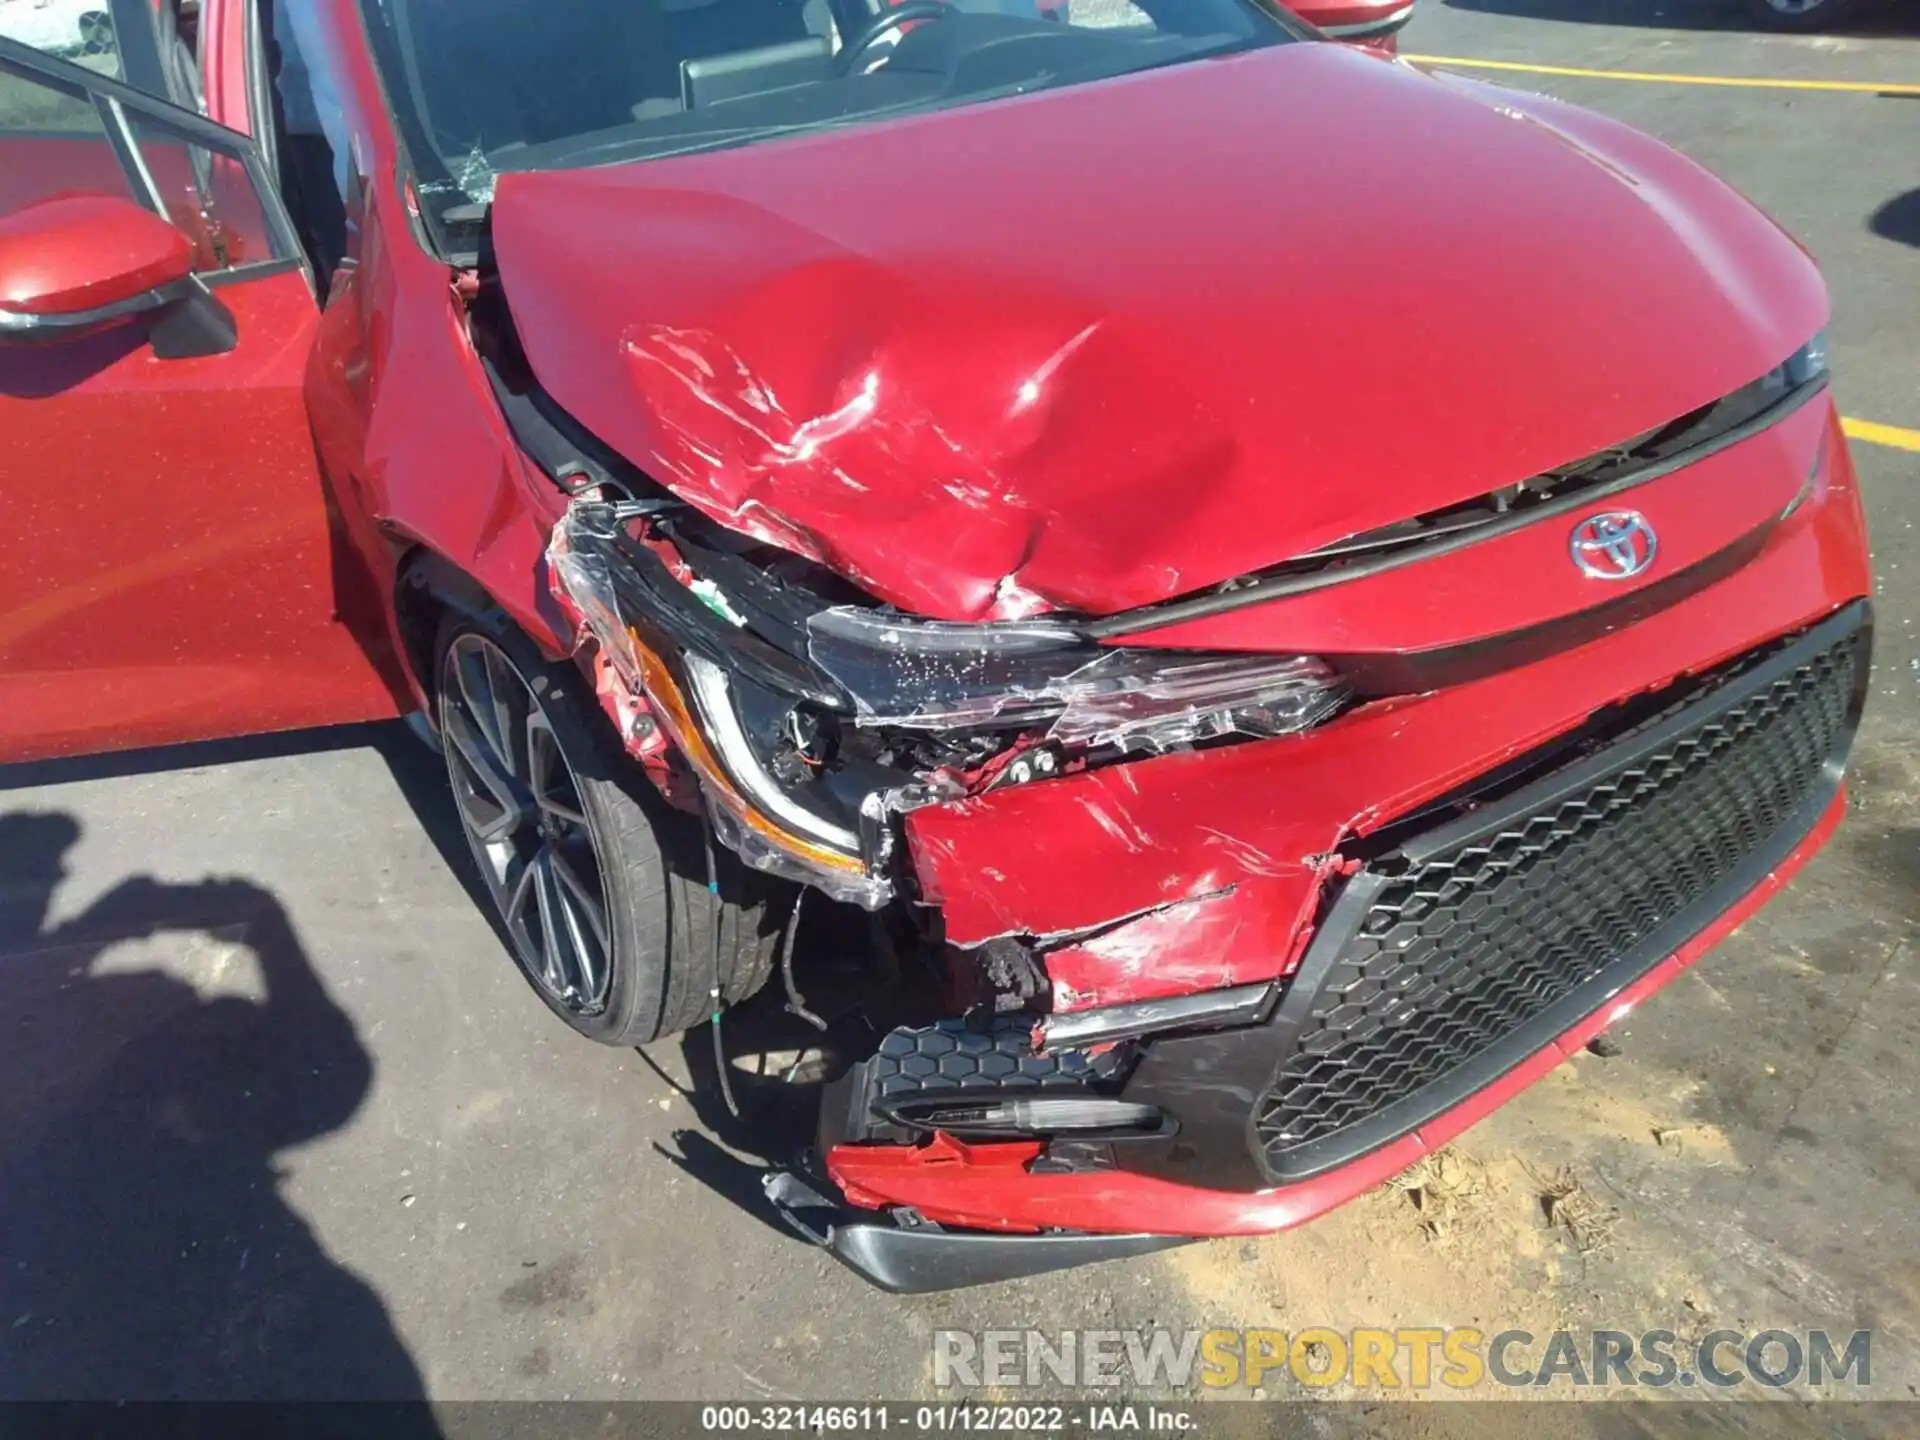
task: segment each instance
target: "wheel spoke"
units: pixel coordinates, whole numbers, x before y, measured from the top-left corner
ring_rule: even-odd
[[[496,737],[496,746],[507,772],[525,787],[529,778],[523,719],[532,708],[531,699],[519,677],[496,649],[488,645],[484,652],[488,688],[491,704],[490,724]]]
[[[550,794],[544,794],[536,798],[539,808],[558,819],[577,828],[584,828],[587,822],[584,814],[578,807]]]
[[[551,849],[543,847],[529,866],[535,872],[534,893],[539,922],[544,975],[556,994],[564,1000],[573,1000],[576,977],[571,973],[562,933],[565,924],[564,901],[553,872]]]
[[[475,642],[455,650],[453,670],[456,692],[448,708],[447,738],[480,787],[492,797],[499,813],[491,813],[482,806],[462,805],[464,817],[484,844],[498,843],[531,819],[533,809],[526,784],[517,773],[512,708],[504,698],[523,689],[516,677],[500,675],[505,663],[485,642]]]
[[[599,885],[591,883],[582,875],[573,858],[560,846],[549,847],[556,877],[584,914],[596,939],[604,943],[606,936],[606,927]]]
[[[458,686],[460,703],[479,731],[482,739],[498,754],[504,752],[504,737],[494,726],[494,703],[491,684],[491,669],[486,651],[475,644],[456,649],[454,671]]]
[[[535,712],[529,716],[527,733],[528,747],[528,781],[535,803],[541,811],[577,829],[584,829],[587,822],[551,731],[542,716]]]
[[[603,997],[607,976],[604,958],[609,948],[607,921],[599,886],[588,882],[563,846],[554,844],[548,851],[567,925],[568,939],[572,945],[583,1002],[596,1005]]]
[[[477,783],[476,787],[455,786],[455,798],[468,825],[483,843],[493,843],[509,837],[526,819],[526,804],[510,777],[503,773],[495,755],[464,712],[455,706],[450,713],[445,735],[466,771]]]
[[[540,894],[542,882],[540,855],[523,862],[507,886],[502,903],[503,916],[510,936],[528,965],[539,971],[541,982],[557,994],[559,990],[551,959],[551,951],[543,945]]]
[[[502,903],[503,916],[510,929],[524,929],[526,922],[525,911],[532,896],[537,880],[535,864],[530,861],[521,866],[517,875],[511,880]]]
[[[555,894],[557,929],[562,946],[562,960],[576,1001],[583,1010],[596,1010],[600,1007],[598,945],[583,922],[583,916],[561,887],[556,886]]]

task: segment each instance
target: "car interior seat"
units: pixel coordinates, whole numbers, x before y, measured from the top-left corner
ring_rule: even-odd
[[[525,0],[489,7],[483,22],[463,0],[396,0],[406,63],[434,107],[426,119],[443,154],[538,144],[630,123],[632,108],[644,99],[678,94],[678,65],[662,0],[627,0],[612,6],[585,6],[553,0]]]

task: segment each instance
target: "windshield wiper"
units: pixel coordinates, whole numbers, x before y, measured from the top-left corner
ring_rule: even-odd
[[[465,203],[454,205],[438,212],[437,217],[441,224],[447,226],[478,226],[484,223],[491,208],[491,201],[470,201]]]

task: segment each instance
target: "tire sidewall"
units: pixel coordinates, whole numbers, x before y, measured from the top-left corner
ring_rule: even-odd
[[[1858,9],[1855,0],[1820,0],[1809,8],[1798,12],[1782,12],[1764,0],[1745,0],[1748,13],[1770,28],[1789,33],[1818,33],[1832,29],[1844,23]]]

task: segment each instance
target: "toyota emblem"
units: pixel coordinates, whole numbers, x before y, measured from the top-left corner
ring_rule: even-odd
[[[1623,580],[1640,575],[1652,565],[1657,552],[1657,537],[1651,525],[1637,511],[1607,511],[1585,519],[1573,529],[1570,539],[1570,554],[1577,568],[1588,577],[1603,580]]]

